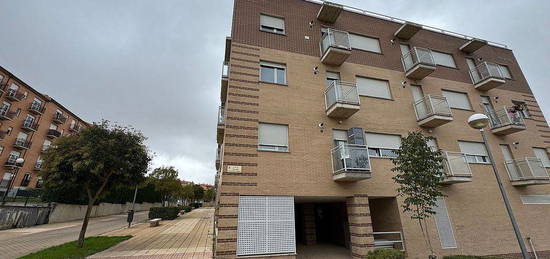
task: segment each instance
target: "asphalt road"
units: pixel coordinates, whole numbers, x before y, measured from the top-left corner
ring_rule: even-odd
[[[57,245],[76,240],[80,231],[82,220],[68,222],[40,225],[32,227],[4,230],[0,231],[0,258],[10,259],[19,257],[48,247]],[[91,219],[87,229],[86,236],[93,236],[98,235],[115,230],[127,227],[126,214],[122,214],[95,218]],[[137,212],[134,216],[134,223],[147,220],[148,211],[142,212]]]

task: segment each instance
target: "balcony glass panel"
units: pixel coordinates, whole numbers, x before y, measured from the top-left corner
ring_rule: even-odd
[[[323,55],[327,52],[330,47],[348,50],[351,50],[351,47],[348,33],[344,31],[340,31],[331,29],[327,29],[327,30],[323,35],[321,39],[321,47],[322,55]]]
[[[527,158],[520,160],[510,160],[505,162],[506,167],[511,180],[513,181],[528,180],[540,179],[545,180],[550,180],[547,170],[544,166],[541,160],[537,158]]]
[[[498,108],[491,112],[486,113],[490,119],[490,123],[492,129],[510,125],[525,126],[524,120],[519,112],[513,109],[505,107]]]
[[[474,84],[476,84],[488,78],[491,78],[504,79],[503,74],[498,64],[491,63],[487,62],[483,62],[476,66],[474,69],[470,70],[470,75],[472,80]]]
[[[463,153],[455,152],[447,152],[442,153],[445,159],[444,164],[444,172],[446,176],[471,176],[472,174],[468,163],[466,157]]]
[[[223,125],[225,121],[225,108],[224,106],[220,106],[219,108],[218,115],[218,125]]]
[[[328,87],[325,92],[325,100],[327,109],[333,105],[337,103],[356,105],[360,105],[360,102],[357,87],[354,83],[349,82],[337,81],[332,81]]]
[[[408,71],[418,64],[422,64],[430,66],[436,66],[431,50],[423,48],[415,47],[413,47],[409,52],[404,54],[402,57],[402,62],[406,72],[407,71]]]
[[[452,113],[446,98],[447,97],[439,96],[428,95],[423,98],[419,100],[414,103],[415,110],[416,112],[417,120],[421,120],[433,115],[438,115],[443,116],[452,117]]]
[[[350,171],[370,171],[370,163],[367,146],[360,145],[342,144],[332,150],[333,166],[333,172],[336,173]]]

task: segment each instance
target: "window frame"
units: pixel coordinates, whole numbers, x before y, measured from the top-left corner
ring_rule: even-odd
[[[277,63],[268,61],[260,61],[260,70],[259,81],[263,83],[275,84],[280,85],[287,85],[287,69],[286,64]],[[273,76],[274,82],[267,81],[262,78],[262,69],[263,67],[267,67],[273,69]],[[283,70],[284,78],[283,83],[277,82],[278,81],[277,70],[281,70],[282,69]]]
[[[361,97],[366,97],[379,99],[384,100],[389,100],[393,101],[394,100],[393,95],[393,93],[391,89],[391,85],[389,80],[384,79],[376,78],[365,76],[359,75],[355,75],[355,82],[357,89],[358,95]],[[390,95],[389,98],[381,97],[377,96],[373,96],[369,95],[361,94],[360,88],[358,82],[358,78],[369,79],[371,80],[384,81],[387,83],[389,95]]]
[[[457,142],[459,146],[460,152],[464,154],[466,159],[467,164],[482,164],[486,165],[491,164],[491,161],[488,154],[489,151],[487,149],[484,143],[480,142],[463,140],[458,140]],[[460,142],[473,143],[479,144],[484,146],[483,147],[487,155],[476,154],[464,152],[462,150],[460,147]],[[472,158],[475,161],[471,161]]]
[[[271,123],[264,122],[260,122],[259,124],[258,131],[258,137],[257,150],[260,151],[271,152],[286,153],[290,153],[289,142],[289,125],[287,124]],[[261,127],[261,124],[284,126],[286,127],[287,141],[287,145],[271,144],[266,144],[259,142],[261,141],[259,132]],[[283,148],[281,149],[278,148]]]
[[[450,56],[452,61],[454,65],[454,67],[441,64],[438,64],[436,61],[435,56],[434,58],[434,62],[436,65],[437,66],[445,67],[447,68],[458,69],[456,62],[456,61],[453,54],[451,53],[441,51],[432,49],[430,49],[433,53],[437,53],[446,55]]]
[[[464,92],[456,91],[455,90],[441,89],[441,95],[445,97],[446,98],[450,108],[453,109],[461,110],[466,111],[474,111],[473,108],[472,103],[469,97],[468,93]],[[450,102],[449,101],[450,98],[444,95],[444,92],[450,92],[458,94],[462,94],[465,95],[469,105],[469,109],[462,108],[456,107],[451,106]]]
[[[513,80],[514,78],[512,74],[509,66],[507,65],[497,63],[498,66],[500,70],[502,70],[501,68],[502,67],[504,67],[508,73],[509,77],[505,76],[503,72],[502,74],[502,71],[501,72],[501,73],[503,77],[504,78],[509,80]]]
[[[286,22],[284,17],[280,16],[272,15],[270,14],[260,13],[260,17],[259,28],[260,31],[265,32],[271,33],[279,35],[286,35]],[[283,24],[283,26],[282,31],[276,31],[282,29],[278,28],[265,25],[262,24],[261,20],[261,16],[265,16],[273,18],[282,20]]]
[[[383,55],[382,48],[380,42],[380,38],[372,36],[370,36],[353,32],[348,32],[349,36],[350,34],[350,40],[349,38],[350,43],[350,47],[354,50],[368,52],[372,53],[379,54]],[[352,43],[351,42],[351,35],[367,38],[369,39],[376,40],[378,44],[378,47],[379,51],[377,51],[365,49],[354,47]]]

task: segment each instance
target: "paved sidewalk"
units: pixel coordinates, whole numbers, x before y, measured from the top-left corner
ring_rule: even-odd
[[[132,238],[117,245],[109,249],[94,255],[88,258],[100,259],[115,258],[136,259],[140,258],[156,259],[195,258],[203,259],[212,258],[212,254],[213,208],[201,208],[191,212],[174,220],[162,221],[160,226],[156,227],[151,227],[146,223],[136,225],[130,229],[123,229],[104,234],[109,236],[132,235]]]
[[[15,258],[49,247],[76,240],[80,231],[82,220],[49,224],[40,225],[26,228],[20,228],[4,230],[0,231],[0,259]],[[90,221],[87,229],[86,236],[100,235],[127,226],[126,220],[127,216],[126,214],[108,216],[93,218]],[[146,220],[148,215],[148,211],[136,212],[133,222],[138,222]]]

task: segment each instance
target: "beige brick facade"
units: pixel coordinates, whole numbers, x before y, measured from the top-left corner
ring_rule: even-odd
[[[550,129],[511,51],[503,48],[486,46],[473,54],[486,60],[508,64],[514,78],[501,87],[484,92],[476,90],[469,79],[465,58],[469,56],[456,50],[465,40],[422,30],[409,42],[427,47],[435,44],[439,50],[453,54],[457,69],[438,66],[433,74],[419,81],[407,79],[401,66],[399,44],[390,43],[391,34],[399,27],[394,23],[356,14],[343,12],[334,27],[351,31],[369,30],[368,34],[380,39],[382,54],[353,50],[349,59],[340,66],[327,66],[321,63],[318,50],[319,24],[310,27],[306,21],[314,20],[319,5],[300,0],[287,0],[279,2],[236,0],[233,21],[233,31],[229,59],[230,69],[225,100],[226,111],[221,166],[217,176],[218,200],[216,215],[217,238],[215,253],[218,258],[232,258],[236,257],[239,195],[281,195],[312,200],[334,198],[346,203],[349,224],[350,256],[360,258],[375,246],[368,200],[379,198],[396,198],[399,210],[392,222],[399,222],[405,241],[407,254],[413,258],[424,257],[428,252],[417,223],[400,210],[401,199],[396,197],[396,186],[392,179],[392,162],[385,158],[371,158],[371,179],[346,183],[334,181],[332,177],[331,150],[333,146],[332,130],[360,127],[366,132],[405,135],[411,131],[419,131],[436,138],[440,150],[460,152],[458,141],[482,141],[479,132],[470,128],[466,122],[470,115],[484,112],[481,103],[481,96],[489,96],[495,106],[511,105],[513,100],[525,102],[532,117],[525,120],[526,130],[506,136],[496,136],[486,129],[490,147],[524,237],[531,237],[540,253],[550,250],[550,229],[545,215],[550,213],[550,205],[526,205],[520,200],[521,195],[550,194],[550,185],[511,186],[499,144],[509,144],[515,158],[534,157],[532,147],[547,148],[550,141]],[[472,182],[448,185],[443,190],[457,248],[441,248],[434,219],[428,220],[428,230],[437,255],[466,254],[482,255],[519,253],[519,249],[490,165],[486,164],[471,164]],[[341,80],[354,82],[356,76],[388,80],[391,92],[391,100],[361,96],[361,109],[348,119],[338,121],[326,116],[324,98],[326,71],[340,72]],[[410,85],[420,85],[425,95],[430,94],[441,95],[442,89],[466,93],[473,110],[452,109],[453,121],[437,128],[428,129],[417,126]],[[258,126],[260,122],[288,125],[289,152],[274,152],[258,151]],[[259,61],[269,61],[286,65],[287,85],[259,82]],[[287,35],[282,36],[258,31],[257,21],[261,12],[285,17]],[[376,26],[358,27],[363,18]],[[228,172],[228,166],[241,166],[241,172]],[[319,123],[325,123],[325,130],[320,130]],[[311,37],[304,41],[304,35]]]

